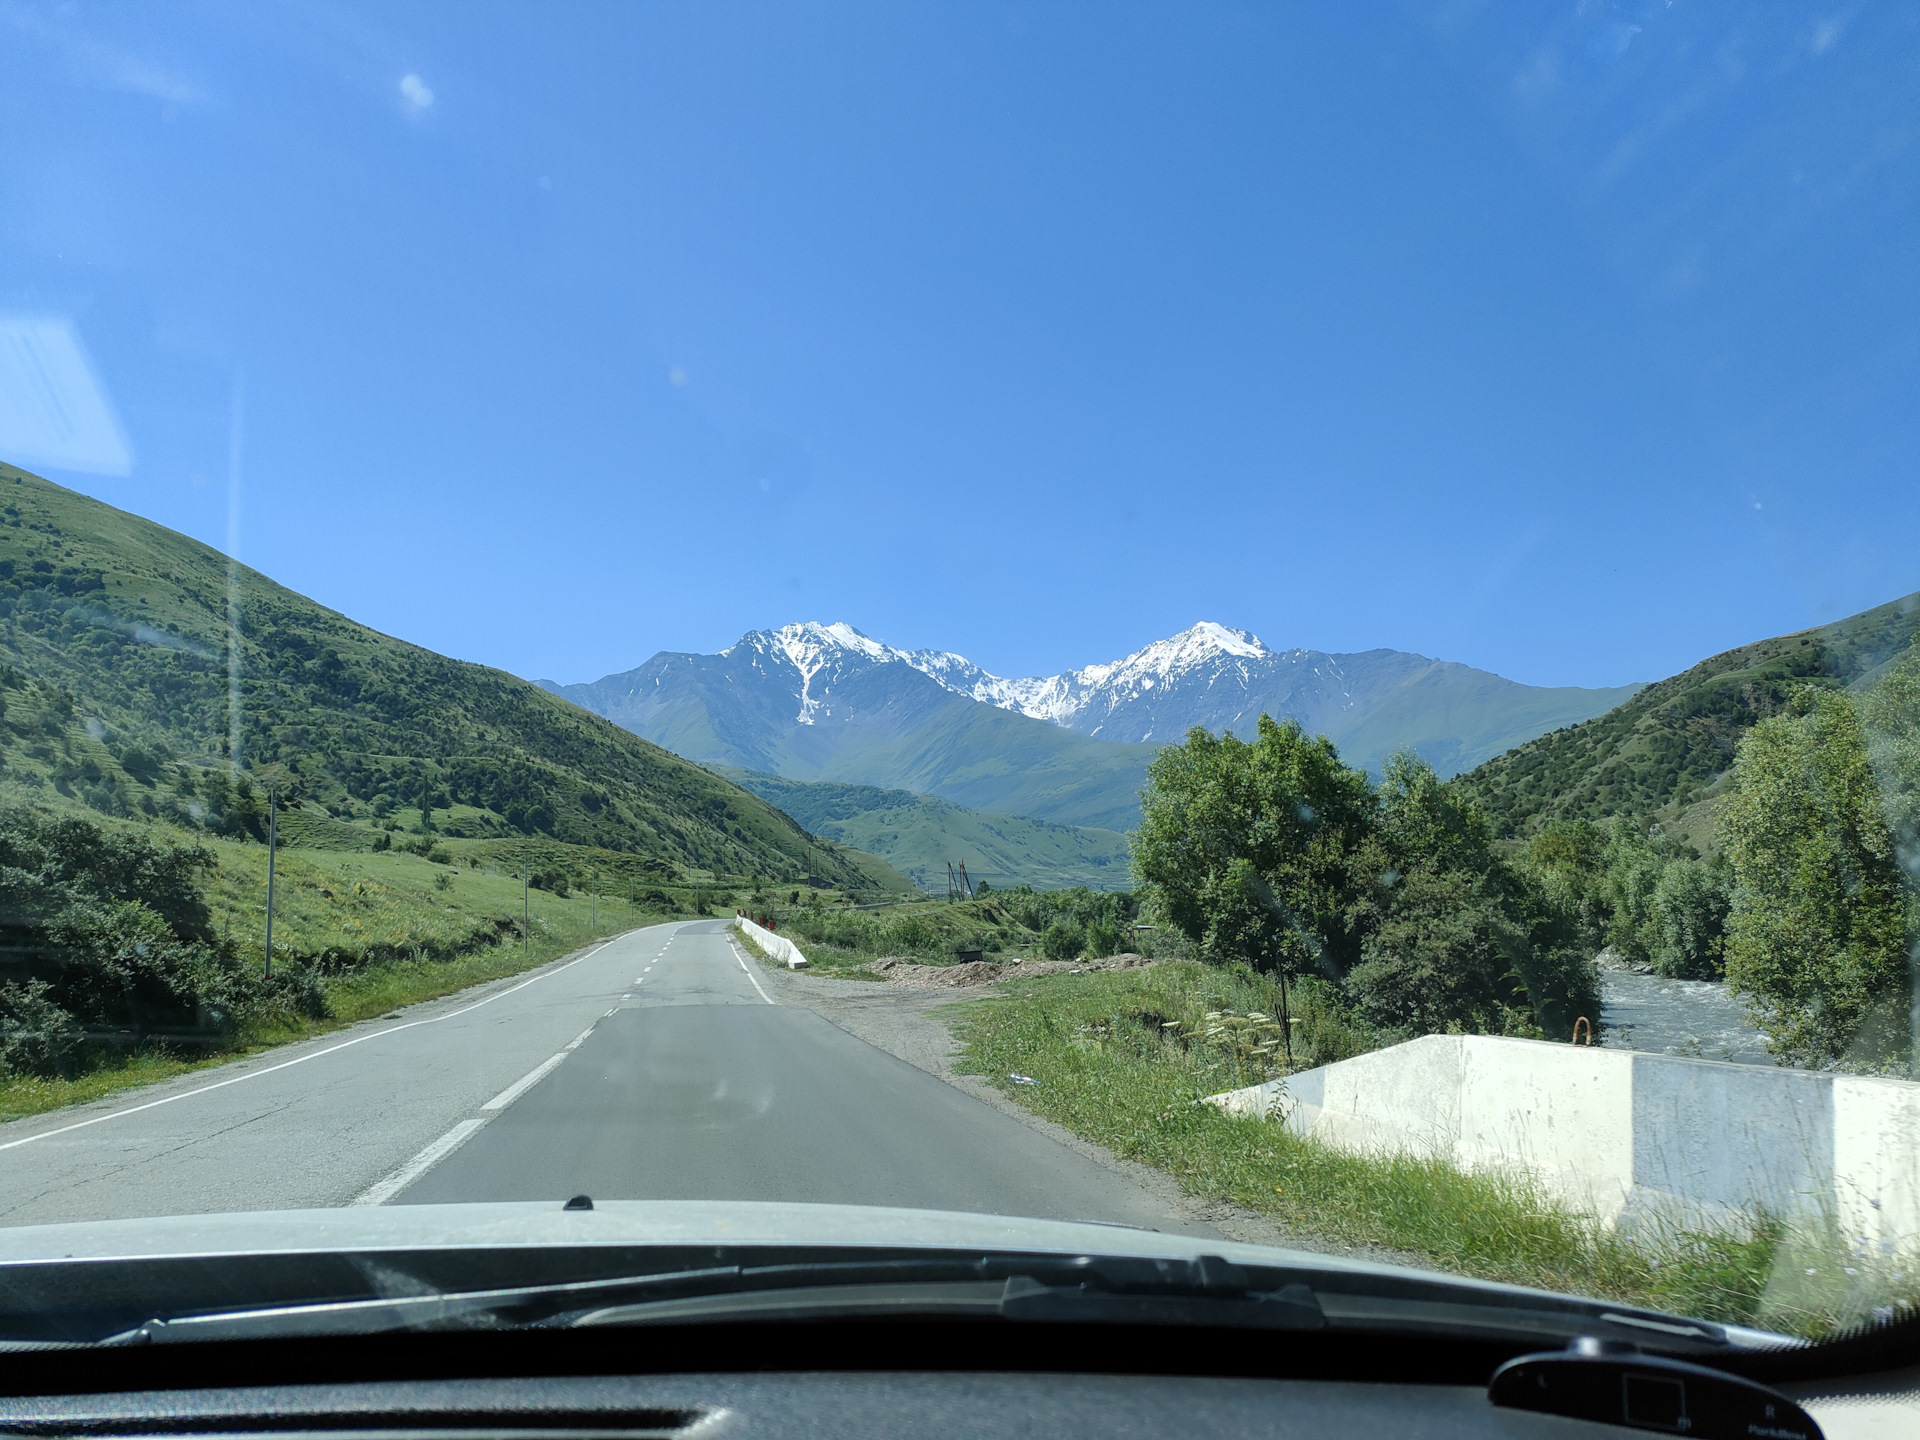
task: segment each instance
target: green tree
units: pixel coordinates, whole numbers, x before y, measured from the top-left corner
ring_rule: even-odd
[[[1515,970],[1514,957],[1527,944],[1526,932],[1509,916],[1500,887],[1487,875],[1462,867],[1421,865],[1396,884],[1392,908],[1363,946],[1363,959],[1348,976],[1348,986],[1365,1020],[1384,1031],[1411,1034],[1450,1032],[1498,1033],[1515,1028],[1528,998]]]
[[[1361,916],[1355,910],[1355,859],[1372,834],[1375,803],[1367,776],[1342,764],[1331,741],[1307,736],[1295,720],[1281,724],[1263,714],[1252,743],[1194,728],[1181,746],[1167,747],[1153,762],[1133,847],[1135,869],[1141,880],[1155,887],[1168,920],[1212,957],[1295,973],[1316,968],[1339,981],[1359,958]]]
[[[1439,1030],[1505,1033],[1534,1028],[1556,1039],[1569,1036],[1576,1016],[1598,1014],[1598,979],[1572,908],[1524,868],[1510,864],[1496,851],[1490,822],[1467,793],[1440,780],[1429,764],[1409,751],[1388,758],[1379,795],[1378,847],[1367,854],[1386,857],[1384,908],[1356,891],[1358,909],[1381,912],[1363,947],[1364,962],[1349,978],[1349,987],[1375,1024],[1416,1032]]]
[[[1911,883],[1920,884],[1920,643],[1900,657],[1860,703],[1872,764],[1880,788],[1883,809],[1894,837],[1898,857]]]
[[[1652,902],[1652,966],[1658,974],[1672,978],[1717,979],[1724,973],[1723,947],[1725,926],[1731,901],[1723,871],[1696,859],[1681,857],[1666,863],[1659,876]]]
[[[1726,977],[1754,1008],[1777,1053],[1802,1063],[1819,1064],[1849,1055],[1876,1064],[1907,1048],[1908,959],[1913,919],[1857,706],[1845,693],[1807,690],[1796,696],[1789,711],[1756,724],[1740,745],[1720,819],[1722,840],[1735,884],[1725,939]]]

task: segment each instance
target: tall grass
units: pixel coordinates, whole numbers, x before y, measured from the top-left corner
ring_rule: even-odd
[[[1851,1251],[1841,1236],[1791,1229],[1765,1214],[1726,1230],[1651,1223],[1626,1236],[1557,1201],[1526,1173],[1467,1173],[1432,1157],[1358,1157],[1294,1135],[1282,1123],[1226,1115],[1198,1098],[1262,1078],[1232,1044],[1206,1040],[1206,1014],[1271,1013],[1278,991],[1264,977],[1171,963],[1143,971],[1038,977],[1011,983],[1004,1001],[958,1005],[953,1012],[967,1065],[1032,1110],[1117,1153],[1168,1171],[1193,1193],[1263,1214],[1294,1235],[1339,1245],[1380,1247],[1447,1272],[1642,1305],[1704,1319],[1820,1336],[1862,1321],[1880,1306],[1920,1297],[1912,1276]],[[1339,1016],[1329,1008],[1321,1022],[1328,1054],[1340,1047]],[[1014,1086],[1006,1078],[1015,1071],[1039,1083]]]

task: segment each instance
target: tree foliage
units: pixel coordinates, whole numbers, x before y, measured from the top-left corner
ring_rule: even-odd
[[[218,1038],[264,1007],[281,1005],[319,1014],[320,993],[306,976],[283,974],[271,986],[212,931],[197,882],[214,857],[205,847],[160,845],[146,836],[108,833],[84,819],[52,817],[26,808],[0,810],[0,1023],[0,1067],[37,1074],[67,1073],[85,1046],[136,1043],[155,1035],[179,1043]]]
[[[1314,972],[1341,988],[1373,1026],[1408,1035],[1440,1030],[1567,1034],[1576,1015],[1597,1013],[1597,977],[1577,946],[1577,925],[1545,886],[1500,856],[1484,814],[1415,755],[1393,756],[1377,790],[1362,771],[1344,765],[1330,742],[1264,716],[1251,743],[1194,729],[1182,746],[1166,749],[1153,765],[1134,848],[1136,872],[1151,886],[1165,917],[1211,958],[1295,976]]]
[[[1887,1062],[1907,1048],[1909,954],[1914,938],[1914,909],[1898,860],[1858,704],[1844,693],[1807,691],[1796,697],[1789,711],[1755,726],[1741,747],[1719,823],[1735,883],[1726,939],[1727,977],[1758,1012],[1778,1054],[1803,1063],[1820,1064],[1848,1057],[1870,1064]]]

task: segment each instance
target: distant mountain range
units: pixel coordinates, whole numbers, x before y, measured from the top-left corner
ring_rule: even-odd
[[[1527,686],[1469,666],[1386,649],[1340,655],[1301,648],[1275,651],[1249,633],[1206,621],[1115,661],[1047,677],[1008,680],[991,675],[959,655],[924,650],[890,653],[957,693],[1104,740],[1178,743],[1193,726],[1250,736],[1260,714],[1295,718],[1309,731],[1333,738],[1349,761],[1377,771],[1386,757],[1401,747],[1415,748],[1444,775],[1456,773],[1537,735],[1602,713],[1635,694],[1637,685],[1598,689]]]
[[[972,809],[1119,830],[1135,824],[1145,771],[1157,747],[1104,742],[958,694],[850,627],[807,625],[751,633],[719,655],[661,653],[636,670],[583,685],[542,685],[689,760],[793,779],[834,781],[931,794]]]
[[[931,794],[972,809],[1121,831],[1135,824],[1146,766],[1161,745],[1178,741],[1193,725],[1250,735],[1260,713],[1293,718],[1338,742],[1347,759],[1375,770],[1394,749],[1410,745],[1445,774],[1454,774],[1540,734],[1603,713],[1637,688],[1533,688],[1460,664],[1389,650],[1341,655],[1298,649],[1276,652],[1248,633],[1207,622],[1113,662],[1049,677],[1001,679],[955,653],[892,648],[844,624],[801,623],[750,633],[717,656],[663,652],[636,669],[586,684],[545,687],[689,759],[796,780],[824,780]]]

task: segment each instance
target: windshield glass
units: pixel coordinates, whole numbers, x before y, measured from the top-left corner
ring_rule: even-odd
[[[0,1255],[66,1254],[32,1227],[230,1214],[230,1244],[400,1247],[481,1222],[431,1205],[523,1202],[696,1246],[742,1202],[885,1208],[883,1220],[755,1211],[756,1244],[979,1246],[978,1216],[1095,1223],[1216,1320],[1256,1290],[1269,1326],[1339,1321],[1333,1280],[1297,1292],[1179,1267],[1230,1241],[1532,1288],[1650,1314],[1818,1340],[1891,1321],[1920,1296],[1920,430],[1920,32],[1906,6],[1710,8],[1655,0],[1534,7],[489,5],[22,4],[0,6],[0,723]],[[928,1273],[917,1302],[1074,1312],[1044,1271]],[[525,1299],[524,1287],[627,1279],[558,1262],[487,1277],[542,1314],[642,1315],[666,1290]],[[201,1232],[149,1223],[83,1242],[88,1254],[156,1253]]]

